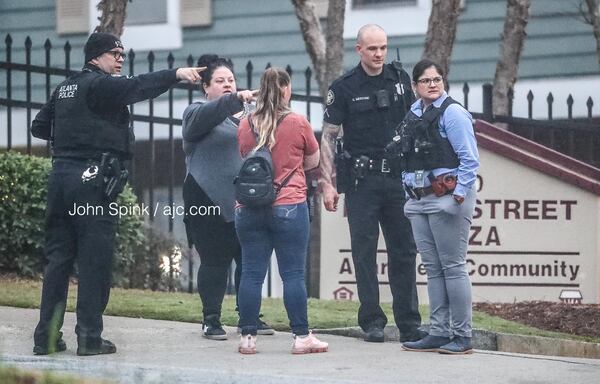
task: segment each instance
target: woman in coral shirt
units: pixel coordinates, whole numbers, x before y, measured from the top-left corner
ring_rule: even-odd
[[[283,281],[284,303],[294,337],[292,352],[296,354],[327,351],[328,344],[317,339],[308,329],[307,310],[307,296],[305,284],[305,264],[309,233],[309,220],[307,204],[307,189],[304,170],[318,167],[319,147],[309,122],[302,116],[291,112],[289,105],[291,94],[291,83],[289,75],[283,69],[269,68],[263,74],[255,112],[250,116],[258,139],[252,131],[248,119],[241,120],[238,135],[240,154],[245,157],[253,149],[265,146],[270,149],[274,166],[275,184],[280,184],[286,177],[289,181],[281,188],[272,206],[250,207],[238,206],[235,211],[236,230],[242,247],[242,277],[238,296],[240,312],[241,339],[238,352],[245,354],[256,353],[256,319],[260,311],[262,286],[273,250],[276,254],[280,275]]]

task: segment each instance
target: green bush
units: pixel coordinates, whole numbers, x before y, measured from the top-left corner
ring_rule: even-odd
[[[47,180],[51,164],[48,159],[23,155],[13,152],[8,152],[0,154],[0,224],[0,270],[13,271],[26,276],[33,276],[40,271],[44,238],[44,215],[46,206]]]
[[[182,246],[179,243],[173,236],[155,229],[148,225],[144,225],[145,241],[138,245],[133,251],[133,258],[130,263],[122,266],[122,271],[119,282],[119,287],[130,288],[177,291],[180,287],[179,280],[181,253]]]
[[[0,383],[7,384],[92,384],[109,383],[108,381],[95,379],[79,378],[69,375],[46,371],[40,371],[29,369],[24,370],[9,366],[0,366]]]
[[[11,151],[0,154],[0,228],[0,271],[17,273],[22,276],[37,276],[42,272],[44,236],[44,221],[46,205],[47,181],[51,165],[50,159],[24,155]],[[125,215],[119,220],[115,249],[115,261],[113,271],[114,285],[123,285],[124,276],[136,261],[133,254],[146,243],[142,217],[135,215]],[[137,199],[128,185],[124,192],[119,196],[118,203],[128,205],[136,204]]]

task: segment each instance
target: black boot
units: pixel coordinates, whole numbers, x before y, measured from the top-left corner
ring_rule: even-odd
[[[382,327],[376,326],[372,326],[366,331],[365,332],[364,341],[369,342],[384,342],[384,330]]]
[[[104,339],[100,339],[100,342],[87,340],[83,339],[78,339],[78,344],[77,355],[82,356],[87,356],[103,354],[109,354],[116,353],[116,347],[113,343],[108,340]]]
[[[58,340],[56,342],[53,348],[49,348],[49,346],[47,345],[35,345],[33,349],[33,353],[36,355],[46,355],[58,352],[61,352],[66,350],[66,344],[62,338],[62,332],[59,332]]]
[[[413,330],[405,332],[400,332],[400,337],[399,339],[401,343],[408,342],[412,342],[420,340],[426,337],[429,334],[425,331],[421,330],[417,328]]]

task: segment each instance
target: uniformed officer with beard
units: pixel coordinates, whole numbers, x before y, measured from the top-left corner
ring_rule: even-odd
[[[116,353],[116,345],[100,336],[103,330],[102,315],[109,300],[116,220],[108,208],[126,182],[127,174],[124,163],[133,156],[134,133],[129,123],[129,104],[156,97],[181,80],[198,82],[202,68],[183,68],[164,70],[132,77],[119,76],[126,57],[123,45],[117,37],[106,33],[92,33],[84,47],[85,64],[82,70],[57,86],[50,99],[42,108],[32,123],[32,135],[50,141],[52,149],[52,170],[49,178],[45,230],[45,256],[48,262],[44,272],[40,316],[34,335],[34,354],[41,355],[66,350],[61,331],[66,305],[69,277],[76,261],[78,266],[77,324],[75,329],[78,343],[77,355],[90,355]],[[93,207],[84,214],[75,213],[73,207]]]
[[[401,169],[386,157],[385,148],[395,135],[395,129],[404,117],[414,99],[409,75],[402,69],[400,63],[385,64],[387,49],[387,37],[385,31],[377,25],[371,24],[362,27],[358,32],[356,50],[360,57],[360,64],[333,82],[327,96],[321,147],[321,176],[320,183],[325,207],[329,212],[337,209],[338,193],[344,192],[350,230],[352,254],[360,303],[358,322],[365,333],[365,342],[384,342],[384,329],[387,319],[379,303],[379,284],[377,272],[377,249],[380,224],[385,238],[388,258],[387,270],[393,301],[394,318],[402,341],[419,340],[424,334],[418,329],[421,321],[418,309],[415,262],[416,250],[409,222],[404,215],[403,208],[406,200],[401,178]],[[337,167],[337,192],[332,183],[336,139],[343,128],[344,155],[337,157],[343,164]]]

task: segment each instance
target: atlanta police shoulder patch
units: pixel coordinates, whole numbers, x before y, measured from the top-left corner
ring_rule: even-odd
[[[330,89],[327,94],[326,103],[326,105],[330,105],[333,104],[335,98],[334,93],[331,89]]]

